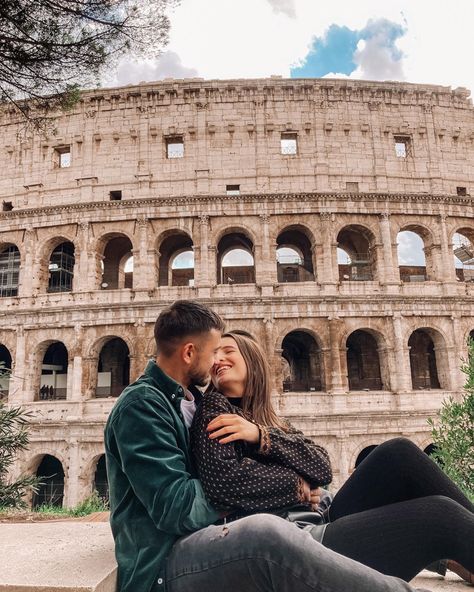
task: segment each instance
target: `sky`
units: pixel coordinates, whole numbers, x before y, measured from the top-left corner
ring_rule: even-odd
[[[122,59],[116,71],[110,73],[104,82],[105,86],[119,86],[169,78],[189,78],[220,79],[268,77],[274,75],[291,78],[331,77],[370,80],[390,80],[468,88],[474,93],[474,68],[471,63],[474,55],[474,36],[471,30],[474,19],[474,0],[356,0],[239,0],[183,0],[169,13],[171,22],[170,41],[156,61]],[[399,257],[404,265],[424,265],[423,246],[411,232],[399,235]]]
[[[474,17],[474,0],[357,0],[332,0],[323,2],[316,0],[183,0],[170,12],[171,24],[170,41],[160,58],[155,61],[134,62],[124,58],[117,70],[109,75],[106,86],[120,85],[171,78],[199,77],[207,79],[254,78],[278,75],[285,77],[344,77],[369,80],[390,80],[437,84],[474,89],[474,67],[470,64],[474,51],[474,39],[471,28]]]

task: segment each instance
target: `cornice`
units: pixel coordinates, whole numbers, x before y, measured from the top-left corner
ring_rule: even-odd
[[[107,210],[107,211],[124,210],[151,206],[155,208],[198,204],[203,206],[210,205],[214,206],[232,203],[280,203],[295,202],[320,203],[327,207],[327,201],[340,202],[364,202],[371,201],[375,203],[422,203],[426,204],[435,203],[440,203],[452,205],[473,206],[473,199],[469,196],[463,197],[439,194],[439,195],[392,193],[352,193],[342,192],[320,193],[313,192],[307,193],[242,194],[237,196],[223,195],[187,195],[164,198],[138,198],[119,201],[106,201],[83,203],[67,203],[39,208],[30,208],[5,212],[0,212],[0,220],[14,220],[20,218],[29,218],[33,216],[48,216],[64,212]]]

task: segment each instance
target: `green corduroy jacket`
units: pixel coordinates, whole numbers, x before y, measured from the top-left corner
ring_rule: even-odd
[[[220,515],[206,500],[201,484],[196,478],[189,450],[189,437],[180,408],[184,393],[183,388],[160,369],[154,362],[150,360],[143,375],[124,390],[111,412],[105,428],[105,448],[110,495],[111,523],[118,566],[118,592],[147,592],[166,589],[165,560],[177,538],[212,524]]]

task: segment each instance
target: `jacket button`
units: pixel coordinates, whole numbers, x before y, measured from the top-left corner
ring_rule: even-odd
[[[161,585],[163,584],[163,579],[161,578],[160,577],[157,581],[158,584]]]

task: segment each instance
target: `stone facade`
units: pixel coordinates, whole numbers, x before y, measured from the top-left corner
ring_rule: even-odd
[[[10,383],[2,388],[10,404],[22,404],[34,413],[30,451],[19,461],[15,471],[35,471],[47,454],[59,460],[64,471],[66,505],[72,506],[92,492],[97,463],[103,453],[102,427],[119,391],[140,374],[148,358],[154,354],[153,323],[164,306],[178,298],[199,298],[223,314],[229,328],[249,330],[264,345],[274,372],[274,397],[280,412],[329,450],[335,469],[335,486],[346,479],[363,450],[402,433],[424,449],[431,443],[427,421],[447,395],[459,396],[464,379],[459,368],[474,321],[474,285],[454,267],[453,246],[455,233],[474,241],[474,222],[470,191],[474,191],[474,111],[466,90],[434,86],[337,80],[273,79],[228,81],[174,80],[84,93],[73,111],[54,117],[55,134],[46,137],[29,133],[9,110],[2,111],[0,194],[3,203],[0,232],[0,275],[4,286],[0,319],[0,357],[13,368]],[[424,268],[399,267],[397,233],[409,230],[422,237],[426,262]],[[176,265],[177,256],[194,254],[194,265]],[[338,259],[338,246],[349,258],[343,265]],[[225,262],[232,252],[240,257],[238,264]]]

